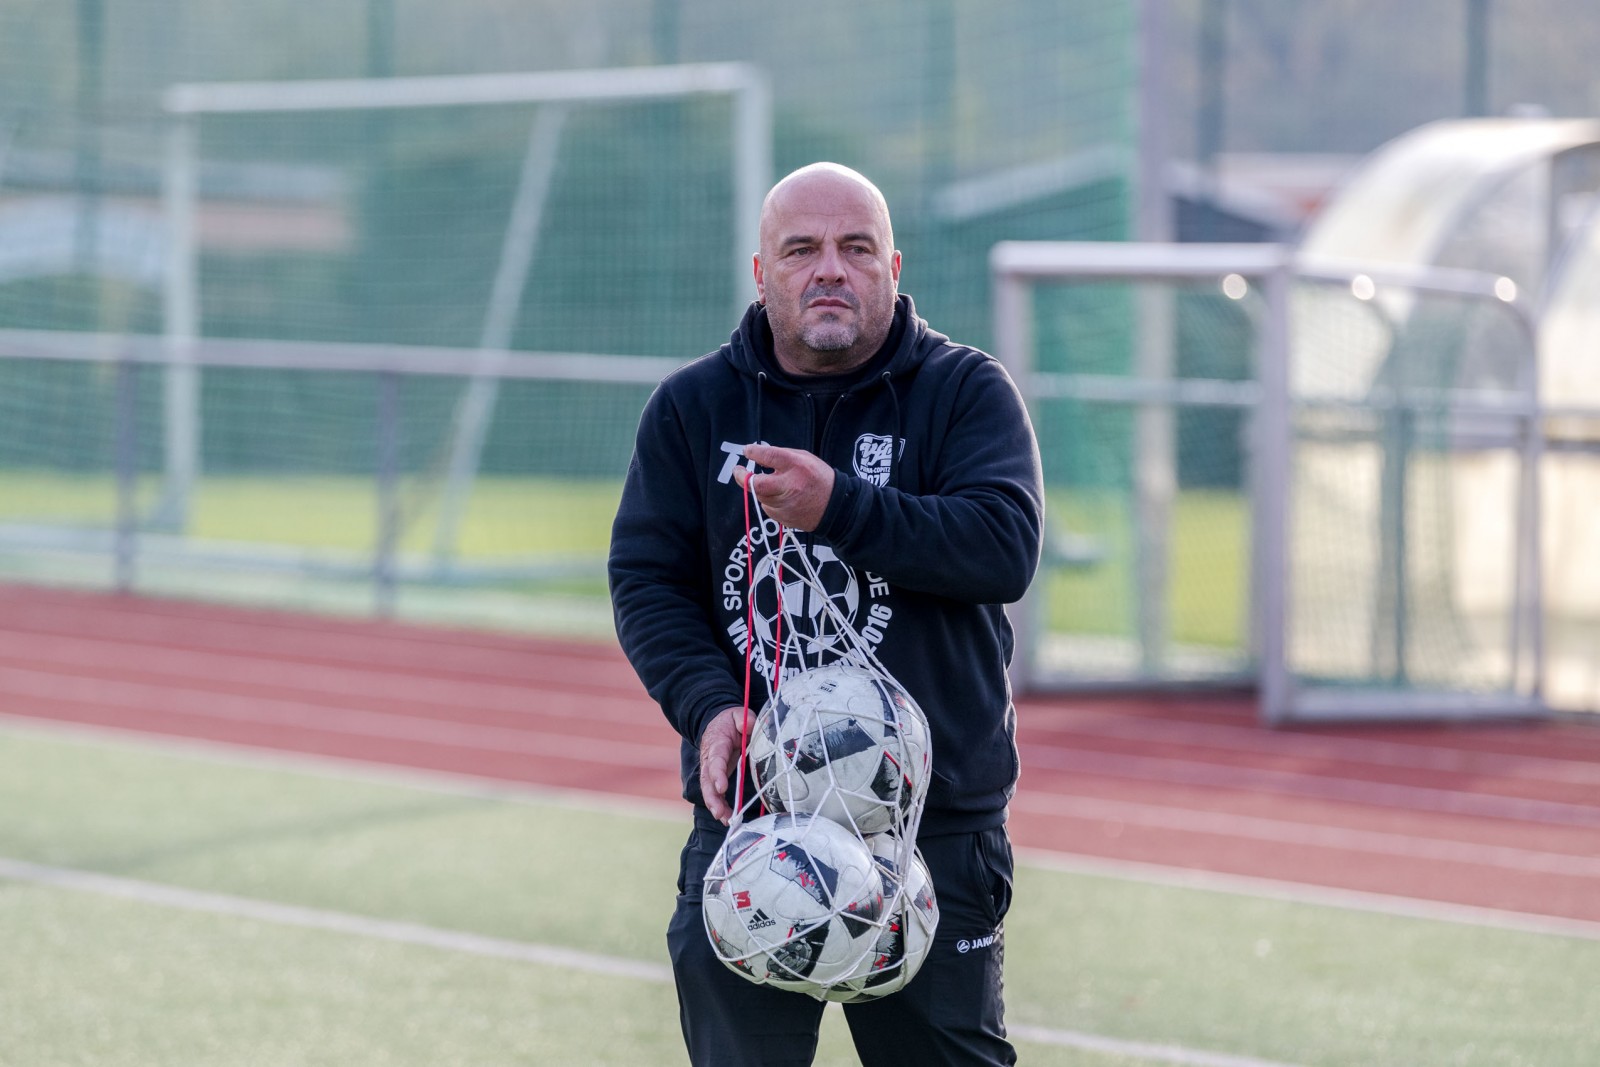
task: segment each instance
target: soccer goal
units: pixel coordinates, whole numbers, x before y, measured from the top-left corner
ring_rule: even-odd
[[[447,453],[434,464],[443,476],[433,549],[444,560],[453,555],[468,492],[478,471],[498,396],[498,371],[510,349],[685,356],[680,337],[717,335],[751,297],[750,266],[761,199],[771,179],[771,102],[764,74],[745,63],[724,63],[470,76],[174,85],[164,95],[169,128],[163,188],[167,234],[162,313],[169,358],[165,373],[164,486],[156,516],[167,529],[185,528],[203,453],[200,368],[186,355],[219,317],[230,334],[262,338],[476,348],[454,411]],[[225,232],[228,194],[262,179],[264,159],[278,167],[264,199],[286,196],[295,175],[329,178],[333,188],[315,252],[241,264],[284,234]],[[212,278],[240,280],[276,300],[255,317],[239,287],[212,285]],[[686,307],[718,315],[717,327],[682,321]],[[318,276],[344,293],[312,290]],[[559,260],[563,267],[540,273],[537,262]]]
[[[997,351],[1029,401],[1044,455],[1050,524],[1042,574],[1014,613],[1018,687],[1253,685],[1265,721],[1532,714],[1542,711],[1536,341],[1523,301],[1508,279],[1470,271],[1304,261],[1284,246],[1016,243],[999,244],[992,253]]]

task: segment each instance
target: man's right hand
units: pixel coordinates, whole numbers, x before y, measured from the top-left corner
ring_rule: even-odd
[[[741,724],[745,711],[740,705],[725,709],[708,722],[701,736],[699,744],[699,781],[703,799],[710,813],[725,825],[731,821],[733,810],[724,797],[740,756]]]

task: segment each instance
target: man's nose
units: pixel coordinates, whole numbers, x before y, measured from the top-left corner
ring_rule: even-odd
[[[845,261],[842,252],[836,248],[824,247],[816,260],[814,269],[816,279],[843,279],[845,275]]]

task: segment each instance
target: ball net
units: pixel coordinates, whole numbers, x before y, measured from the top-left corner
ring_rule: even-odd
[[[837,584],[825,581],[815,552],[792,551],[798,535],[763,517],[752,493],[745,493],[748,575],[745,701],[733,815],[726,839],[704,877],[703,912],[707,935],[720,961],[754,983],[844,1002],[874,999],[902,989],[920,969],[939,921],[932,878],[915,845],[933,763],[927,719],[908,691],[883,667],[842,606]],[[766,681],[766,699],[758,712],[754,706],[755,676]],[[774,611],[757,625],[757,605],[768,593]]]

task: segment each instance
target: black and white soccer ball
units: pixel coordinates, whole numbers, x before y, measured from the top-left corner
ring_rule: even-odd
[[[754,632],[765,646],[776,647],[787,633],[807,656],[834,655],[848,646],[844,626],[854,626],[862,598],[855,571],[826,545],[787,539],[779,550],[762,557],[753,565],[754,608],[752,622]]]
[[[836,823],[807,814],[772,813],[746,822],[730,832],[706,873],[702,909],[706,932],[718,956],[727,966],[750,981],[822,997],[830,986],[868,974],[881,928],[884,905],[883,869],[862,839]]]
[[[850,827],[865,836],[902,827],[925,798],[932,760],[930,733],[924,713],[900,686],[880,673],[851,664],[837,663],[804,671],[782,681],[776,696],[759,713],[749,743],[750,762],[757,792],[769,810],[817,814]]]
[[[872,961],[864,975],[830,986],[825,998],[848,1003],[876,999],[898,991],[913,979],[925,962],[939,923],[939,912],[931,876],[920,853],[892,834],[879,834],[866,841],[881,869],[889,906],[873,946]]]

